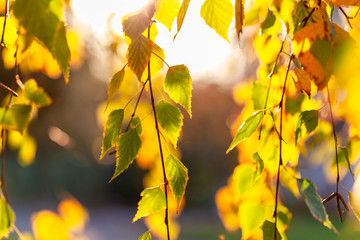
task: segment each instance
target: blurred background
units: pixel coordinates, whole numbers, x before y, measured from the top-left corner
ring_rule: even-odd
[[[67,195],[75,197],[88,211],[89,219],[84,231],[85,239],[136,239],[147,229],[141,220],[131,224],[143,187],[143,179],[148,171],[134,163],[112,182],[108,183],[114,171],[115,157],[110,155],[99,163],[103,128],[102,116],[107,97],[108,84],[113,74],[122,68],[126,49],[121,27],[121,19],[123,15],[138,9],[145,4],[145,0],[120,1],[105,0],[101,2],[93,0],[72,0],[67,10],[67,21],[75,42],[75,54],[77,61],[72,64],[69,83],[66,84],[61,76],[50,70],[21,73],[25,78],[35,78],[40,86],[44,88],[53,101],[51,106],[39,109],[35,118],[31,121],[28,133],[36,139],[37,149],[34,161],[26,164],[20,159],[17,151],[9,147],[6,154],[6,181],[12,208],[16,214],[16,224],[20,231],[31,232],[30,220],[33,213],[43,209],[55,211],[60,201]],[[171,65],[184,64],[188,66],[193,82],[192,119],[184,112],[184,127],[178,144],[182,156],[181,160],[189,170],[189,181],[185,192],[186,206],[178,219],[182,228],[179,239],[218,239],[218,235],[225,235],[227,239],[240,239],[241,231],[227,233],[218,216],[215,204],[215,193],[221,187],[227,184],[229,177],[238,163],[236,151],[224,154],[232,140],[230,129],[231,125],[243,107],[235,103],[232,90],[243,81],[256,78],[256,70],[259,64],[252,45],[256,33],[256,28],[248,27],[238,43],[234,32],[229,32],[230,44],[206,26],[199,13],[202,1],[191,1],[183,27],[177,38],[173,41],[174,32],[170,32],[159,24],[157,44],[165,50],[167,64]],[[344,235],[340,238],[312,218],[303,201],[295,198],[285,189],[280,193],[286,205],[293,213],[293,219],[288,232],[289,239],[358,239],[360,228],[359,223],[354,227],[353,221],[346,220],[344,225],[340,225],[335,213],[330,211],[330,216],[335,218],[334,222]],[[320,195],[324,196],[330,194],[333,187],[325,182],[321,167],[302,170],[303,176],[311,178],[319,188]],[[0,76],[4,83],[11,83],[13,74],[13,69],[1,68]],[[352,181],[348,175],[344,181],[345,185]],[[6,59],[6,53],[2,52],[2,59]],[[304,227],[310,231],[303,232]]]

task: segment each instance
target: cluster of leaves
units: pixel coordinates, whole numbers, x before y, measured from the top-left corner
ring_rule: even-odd
[[[74,53],[73,63],[77,66],[81,65],[82,50],[78,35],[74,30],[66,32],[64,15],[66,2],[62,0],[36,0],[32,1],[20,0],[6,0],[1,2],[1,6],[5,6],[4,15],[0,17],[1,24],[0,28],[2,55],[5,69],[13,69],[14,74],[11,86],[7,86],[0,82],[1,88],[9,93],[2,101],[0,109],[2,148],[1,190],[0,230],[0,238],[8,236],[10,231],[15,229],[20,234],[14,225],[15,216],[9,204],[5,180],[5,146],[7,142],[10,148],[18,150],[18,157],[21,165],[29,165],[34,161],[37,146],[36,141],[28,132],[28,127],[32,119],[36,118],[38,109],[51,105],[52,100],[43,88],[37,84],[36,79],[28,77],[29,73],[41,71],[50,77],[58,78],[62,72],[66,83],[69,79],[70,54]],[[37,232],[50,230],[45,224],[36,224]],[[34,236],[39,240],[45,238]],[[67,211],[66,207],[61,209]]]
[[[111,148],[115,147],[116,157],[116,166],[115,171],[110,181],[112,181],[128,168],[135,158],[139,165],[150,170],[149,174],[155,176],[144,184],[147,188],[141,192],[141,198],[138,204],[138,210],[132,222],[147,216],[146,223],[154,234],[168,238],[178,236],[178,228],[175,219],[181,205],[188,179],[188,170],[179,159],[177,145],[183,123],[183,115],[176,104],[180,105],[191,116],[192,81],[188,68],[184,65],[169,66],[165,61],[165,52],[155,42],[157,34],[156,24],[160,23],[164,25],[170,30],[177,15],[179,32],[189,1],[185,1],[180,7],[179,1],[152,1],[146,6],[137,12],[123,17],[122,23],[125,40],[128,45],[124,66],[113,75],[109,84],[106,108],[111,109],[108,114],[104,128],[102,149],[100,159],[101,160]],[[127,81],[137,82],[137,93],[127,102],[123,108],[119,108],[119,103],[112,98],[120,89],[122,85],[131,85]],[[151,239],[150,231],[143,234],[139,239]],[[154,96],[154,86],[161,89],[161,95]],[[165,64],[167,68],[166,75],[160,72]],[[162,138],[165,142],[167,157],[164,151]],[[151,98],[143,99],[146,91]],[[127,120],[127,126],[122,125]],[[137,100],[132,104],[133,99]]]
[[[340,192],[339,186],[348,194],[349,203],[358,219],[360,219],[360,210],[355,195],[341,185],[341,181],[348,171],[355,181],[357,171],[352,170],[360,149],[360,129],[355,122],[359,120],[358,114],[353,111],[358,98],[354,90],[359,74],[353,62],[359,53],[359,18],[357,14],[360,4],[356,1],[337,0],[331,1],[311,1],[293,0],[273,1],[264,0],[249,2],[250,6],[243,19],[235,19],[242,22],[244,26],[257,24],[259,32],[253,43],[261,63],[257,73],[258,80],[241,85],[235,91],[235,100],[244,107],[233,126],[234,139],[229,147],[228,152],[235,148],[239,150],[239,165],[235,168],[228,185],[218,190],[216,200],[220,216],[226,228],[231,231],[241,228],[243,240],[261,237],[265,239],[286,239],[285,231],[289,226],[292,215],[279,198],[279,184],[289,189],[295,197],[303,197],[313,217],[335,232],[338,232],[329,219],[323,204],[335,198],[340,221],[343,220],[342,206],[349,211],[348,205]],[[299,156],[306,158],[316,151],[321,153],[333,151],[333,159],[312,159],[310,160],[324,163],[324,175],[332,182],[336,182],[336,190],[328,197],[322,200],[312,180],[301,178],[298,165]],[[350,131],[339,137],[336,121],[347,123]],[[334,12],[340,12],[347,28],[341,27],[332,21]],[[323,143],[334,141],[334,147],[323,147]],[[347,95],[344,101],[338,94],[342,91],[346,91]],[[291,78],[294,84],[286,82]],[[347,6],[347,14],[342,6]],[[346,146],[339,145],[346,142]]]

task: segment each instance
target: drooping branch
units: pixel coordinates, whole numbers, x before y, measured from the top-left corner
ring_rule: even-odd
[[[293,59],[293,55],[291,55],[288,64],[284,82],[281,98],[279,105],[280,109],[280,123],[279,144],[279,160],[277,172],[276,186],[275,195],[275,207],[273,217],[275,218],[274,239],[277,240],[277,214],[279,193],[280,177],[280,171],[282,164],[283,166],[282,155],[282,147],[283,137],[282,139],[283,133],[283,123],[284,103],[284,98],[287,80],[290,69],[291,63]]]
[[[149,81],[149,87],[152,107],[154,116],[155,126],[157,134],[157,138],[158,142],[160,155],[161,159],[162,168],[164,185],[165,197],[166,202],[165,215],[165,219],[164,221],[166,226],[167,232],[167,239],[170,240],[169,218],[168,197],[168,192],[167,188],[168,186],[168,182],[165,169],[165,163],[161,142],[161,136],[156,112],[155,103],[152,85],[151,76],[151,65],[149,60],[148,65],[148,76],[147,80]],[[148,29],[148,39],[150,39],[150,32],[151,24]]]
[[[5,47],[4,39],[5,37],[6,22],[8,17],[9,17],[9,0],[6,0],[5,2],[5,6],[4,19],[3,28],[1,40],[0,44]]]
[[[340,222],[343,222],[343,218],[342,213],[340,202],[343,204],[347,211],[349,211],[349,209],[339,191],[340,177],[339,171],[339,167],[338,150],[337,151],[338,145],[338,141],[336,133],[335,124],[332,107],[330,93],[329,88],[327,85],[328,105],[329,103],[330,113],[333,133],[335,152],[335,158],[337,171],[336,184],[336,192],[331,194],[329,197],[323,200],[323,204],[324,204],[333,198],[336,197],[336,203],[338,214],[339,214]]]

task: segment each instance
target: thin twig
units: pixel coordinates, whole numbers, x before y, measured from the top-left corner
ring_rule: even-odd
[[[282,142],[283,142],[282,138],[283,122],[284,102],[284,98],[286,86],[288,75],[293,57],[293,55],[292,54],[289,60],[285,77],[282,93],[281,99],[279,104],[280,108],[280,123],[279,150],[279,160],[277,174],[276,188],[275,197],[275,207],[273,216],[275,219],[274,239],[277,240],[277,230],[276,232],[277,226],[277,219],[278,199],[279,192],[280,178],[280,169],[283,164],[282,157]]]
[[[14,90],[0,82],[0,88],[4,89],[5,90],[10,93],[16,97],[18,97],[18,95]]]
[[[346,12],[344,11],[342,7],[339,7],[340,10],[343,14],[344,15],[347,22],[351,29],[353,28],[351,24],[350,19],[353,19],[353,17],[348,16]]]
[[[162,166],[164,185],[165,196],[166,202],[165,217],[164,221],[167,229],[167,239],[170,240],[169,218],[168,197],[168,192],[167,190],[168,182],[165,169],[165,163],[163,155],[163,151],[162,149],[160,131],[156,112],[155,103],[152,85],[151,78],[151,69],[150,71],[151,65],[149,60],[148,65],[148,78],[150,91],[151,103],[154,115],[155,127],[156,129],[158,142]],[[150,30],[151,24],[148,29],[148,39],[150,39]]]

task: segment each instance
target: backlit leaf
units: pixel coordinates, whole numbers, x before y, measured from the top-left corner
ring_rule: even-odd
[[[161,100],[156,106],[156,108],[157,118],[161,126],[167,133],[171,141],[175,147],[176,147],[179,135],[180,135],[181,128],[183,124],[183,116],[178,108],[163,100]]]
[[[170,32],[171,28],[174,21],[179,11],[181,1],[179,0],[157,0],[157,10],[154,16],[154,18],[167,27]]]
[[[7,203],[4,199],[0,199],[0,238],[5,237],[7,238],[11,229],[12,229],[14,223],[15,217],[14,213],[12,211]]]
[[[122,69],[113,75],[108,87],[108,92],[107,105],[107,107],[112,97],[117,93],[124,78],[125,72],[125,67],[126,67],[125,65]]]
[[[247,202],[242,203],[239,208],[239,220],[242,232],[242,238],[245,239],[249,239],[254,232],[257,231],[265,219],[265,208],[262,204],[256,203],[249,201],[245,201]]]
[[[183,165],[181,161],[179,160],[174,156],[170,154],[165,161],[165,167],[167,179],[169,180],[169,184],[171,191],[172,191],[178,206],[179,206],[184,195],[188,179],[188,172],[187,168]]]
[[[360,2],[357,0],[324,0],[327,2],[332,5],[336,7],[345,6],[359,6],[360,8]]]
[[[128,60],[128,64],[130,68],[136,75],[139,81],[140,81],[144,71],[150,59],[151,54],[153,49],[153,42],[142,35],[140,35],[140,36],[133,40],[129,46],[128,50],[126,55]]]
[[[114,146],[118,138],[121,131],[121,127],[123,120],[124,116],[124,112],[123,109],[118,109],[113,111],[109,114],[109,115],[104,128],[103,135],[103,139],[101,155],[99,160],[101,160],[105,155],[108,150]]]
[[[67,197],[66,199],[62,200],[59,204],[57,209],[58,209],[59,214],[64,221],[66,226],[73,232],[80,232],[84,231],[85,226],[89,219],[89,215],[86,209],[82,206],[78,200],[73,197]]]
[[[187,11],[190,1],[191,0],[183,0],[182,4],[181,5],[180,9],[177,16],[177,32],[174,38],[176,37],[180,30],[182,26],[184,19],[186,15]]]
[[[16,26],[13,19],[11,18],[7,18],[6,23],[5,30],[4,41],[5,47],[10,48],[16,48],[16,41],[18,37],[17,32]],[[3,32],[4,16],[1,16],[0,19],[0,30],[1,34]]]
[[[252,134],[256,129],[260,123],[264,115],[262,111],[257,111],[259,112],[252,113],[254,114],[245,121],[242,124],[237,131],[237,132],[230,146],[227,151],[227,153],[230,151],[240,143],[246,139],[248,137],[252,135]]]
[[[258,110],[263,109],[265,108],[266,96],[267,96],[268,87],[256,81],[253,82],[252,94],[252,98],[254,106],[254,109]],[[273,106],[279,102],[275,93],[273,89],[270,89],[268,97],[267,105],[266,107],[270,107]]]
[[[310,111],[305,111],[300,114],[297,120],[297,123],[295,133],[295,143],[297,143],[298,139],[301,137],[302,133],[302,127],[304,124],[306,131],[306,133],[309,133],[315,130],[318,124],[318,110],[308,110]]]
[[[9,108],[0,108],[0,123],[6,128],[12,130],[16,130],[22,133],[27,126],[28,125],[31,118],[32,106],[30,105],[22,105],[18,104],[20,105],[13,105]]]
[[[303,70],[296,67],[295,67],[291,74],[293,80],[296,88],[298,92],[302,93],[306,93],[309,97],[310,99],[311,93],[311,80],[309,75]]]
[[[185,108],[191,117],[192,115],[191,113],[192,81],[188,68],[184,65],[176,65],[169,68],[165,78],[164,85],[164,89],[169,95],[171,99],[178,103]]]
[[[37,82],[33,79],[29,79],[25,84],[25,96],[33,103],[38,107],[44,107],[50,105],[52,102],[51,98],[48,95],[44,90],[42,87],[38,87]]]
[[[348,192],[348,196],[350,205],[355,214],[355,215],[360,222],[360,201],[359,197],[355,195],[350,192]]]
[[[234,172],[232,178],[232,183],[234,187],[235,193],[234,195],[237,197],[246,192],[253,186],[253,182],[252,179],[253,175],[252,171],[253,169],[251,165],[252,164],[239,164],[234,170]]]
[[[315,185],[309,180],[307,179],[297,179],[297,181],[298,187],[304,199],[306,204],[314,218],[318,220],[319,222],[323,223],[323,225],[337,232],[335,228],[332,224],[328,217],[322,202],[322,200],[318,193],[317,193]]]
[[[253,155],[253,159],[255,162],[255,169],[253,171],[252,181],[255,183],[258,181],[261,176],[262,172],[264,168],[264,163],[260,156],[259,156],[258,152],[255,152]]]
[[[245,16],[245,0],[235,0],[235,26],[238,38],[239,40],[240,36],[241,31],[242,32]]]
[[[113,176],[110,181],[111,181],[124,171],[133,162],[136,157],[137,156],[142,144],[141,140],[136,129],[132,129],[127,132],[122,134],[121,134],[117,142],[116,163],[116,167],[115,172]]]
[[[37,145],[35,138],[27,134],[23,137],[21,145],[19,149],[18,156],[20,163],[20,165],[25,166],[27,166],[33,163],[36,155]]]
[[[137,116],[133,118],[131,122],[131,126],[132,128],[136,128],[137,131],[139,135],[142,133],[143,127],[142,129],[141,119]]]
[[[152,240],[152,238],[150,232],[146,232],[137,239],[139,240]]]
[[[142,197],[138,204],[138,209],[133,221],[134,222],[141,218],[160,211],[166,208],[166,198],[164,193],[162,189],[158,186],[157,187],[149,188],[143,190],[140,195]]]
[[[150,62],[151,70],[150,75],[151,73],[151,78],[154,78],[160,71],[163,67],[165,58],[165,54],[163,49],[158,46],[157,44],[153,44],[152,55],[151,53]],[[144,76],[143,74],[141,81],[144,82],[146,81],[148,77],[147,74],[145,74]],[[147,65],[144,71],[146,73],[147,73],[147,67],[148,67]]]
[[[274,223],[267,220],[263,223],[263,224],[261,228],[263,232],[263,240],[275,240],[274,234],[275,230],[275,225]],[[277,240],[281,240],[282,238],[277,228],[276,231],[276,238]]]
[[[133,15],[126,17],[124,17],[122,24],[125,35],[129,37],[133,40],[137,38],[140,35],[150,26],[155,10],[155,8],[153,4],[148,4],[145,8],[141,10],[137,13]]]
[[[48,210],[43,210],[31,216],[32,228],[35,240],[36,239],[49,240],[68,240],[69,238],[68,230],[63,219],[53,212]]]
[[[14,16],[18,19],[19,23],[27,32],[28,36],[34,36],[44,44],[56,60],[65,78],[66,82],[68,82],[69,74],[70,50],[66,38],[65,26],[62,18],[63,12],[63,4],[61,0],[34,0],[30,1],[26,0],[16,0],[13,6],[13,10]]]
[[[206,0],[203,4],[201,8],[200,15],[204,19],[206,24],[217,32],[223,38],[228,41],[228,30],[233,18],[234,14],[233,10],[233,6],[230,0]]]

